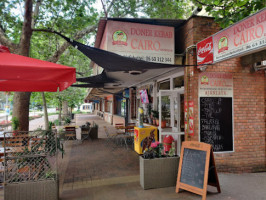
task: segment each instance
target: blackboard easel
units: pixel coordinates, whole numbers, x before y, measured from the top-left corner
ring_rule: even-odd
[[[198,194],[202,196],[202,200],[206,200],[207,189],[207,185],[215,186],[220,194],[221,190],[215,165],[213,151],[211,145],[204,143],[193,141],[186,141],[182,143],[181,155],[179,165],[177,181],[176,188],[176,193],[178,193],[180,189],[182,189]]]

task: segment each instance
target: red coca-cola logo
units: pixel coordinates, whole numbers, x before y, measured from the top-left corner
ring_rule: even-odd
[[[213,46],[212,42],[208,42],[210,43],[206,43],[204,47],[200,47],[198,50],[198,56],[205,57],[207,56],[205,55],[207,55],[212,51],[213,47]]]
[[[202,41],[197,44],[197,61],[198,65],[213,63],[213,41],[212,37],[210,37]]]

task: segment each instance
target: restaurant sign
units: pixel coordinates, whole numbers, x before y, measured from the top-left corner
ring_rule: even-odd
[[[174,28],[172,27],[151,25],[135,23],[114,21],[107,21],[106,31],[103,40],[106,43],[101,45],[102,47],[106,47],[106,50],[116,53],[120,55],[130,57],[141,60],[151,62],[170,64],[174,64],[175,41],[174,40]]]
[[[241,56],[255,52],[266,48],[266,7],[264,9],[251,16],[250,16],[231,26],[198,43],[197,44],[197,64],[199,65],[216,63],[225,60],[232,58]]]
[[[199,96],[202,97],[233,97],[233,78],[231,73],[207,72],[202,72],[204,73],[200,73],[199,80]]]

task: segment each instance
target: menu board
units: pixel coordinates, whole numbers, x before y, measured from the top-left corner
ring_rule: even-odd
[[[183,189],[197,194],[202,195],[202,200],[206,200],[207,190],[207,185],[211,185],[217,188],[217,190],[220,194],[221,191],[215,164],[212,148],[210,144],[200,142],[192,141],[186,141],[182,143],[178,173],[176,188],[176,192],[179,193],[180,189]]]
[[[200,97],[200,141],[207,143],[212,145],[214,152],[220,152],[233,151],[233,134],[232,103],[232,97]]]
[[[185,183],[192,186],[203,189],[204,177],[205,173],[206,155],[206,151],[184,148],[183,159],[181,174],[180,182]]]

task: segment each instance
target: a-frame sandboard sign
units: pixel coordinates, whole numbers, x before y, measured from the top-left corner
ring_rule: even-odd
[[[213,152],[211,145],[204,143],[193,141],[186,141],[182,143],[181,155],[179,165],[177,181],[176,188],[176,193],[178,193],[180,189],[182,189],[198,194],[202,196],[202,200],[206,200],[207,189],[207,185],[215,186],[220,194],[221,191],[215,164]]]

